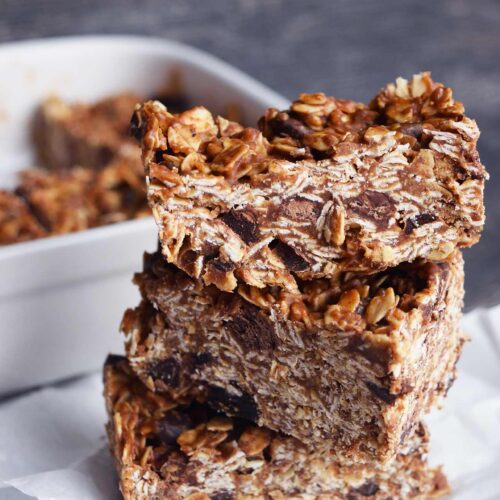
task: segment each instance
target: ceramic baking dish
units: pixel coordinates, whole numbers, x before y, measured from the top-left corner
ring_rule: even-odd
[[[156,229],[152,218],[147,218],[36,241],[0,247],[0,395],[74,375],[100,367],[107,352],[122,351],[122,340],[117,329],[124,309],[138,303],[138,294],[131,282],[132,274],[141,267],[142,253],[156,247]],[[286,107],[285,99],[241,72],[208,54],[184,45],[164,40],[123,36],[66,38],[0,45],[0,187],[12,187],[16,170],[34,165],[28,128],[35,108],[47,94],[56,94],[68,100],[91,101],[122,91],[135,91],[145,95],[152,94],[164,85],[170,71],[174,69],[180,73],[187,97],[194,103],[204,104],[217,112],[222,112],[231,104],[237,104],[245,122],[253,123],[267,106]]]

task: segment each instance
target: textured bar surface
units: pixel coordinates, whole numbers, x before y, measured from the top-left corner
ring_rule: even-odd
[[[226,291],[233,291],[240,282],[255,286],[277,285],[297,292],[297,278],[330,277],[341,271],[376,272],[420,257],[435,261],[445,258],[457,247],[469,246],[478,241],[484,221],[483,188],[487,175],[478,155],[476,147],[479,131],[474,121],[465,116],[462,104],[454,100],[450,89],[432,81],[429,74],[423,73],[408,81],[401,78],[378,93],[369,106],[318,94],[302,94],[287,111],[269,110],[259,123],[260,130],[243,127],[220,117],[214,118],[205,108],[197,107],[180,114],[172,114],[159,102],[148,102],[137,110],[132,121],[132,132],[142,141],[143,159],[149,179],[148,198],[158,225],[163,253],[169,261],[193,276]]]
[[[309,451],[295,439],[252,424],[242,419],[230,418],[215,412],[198,397],[188,393],[182,402],[174,402],[165,395],[151,393],[136,379],[123,357],[109,356],[104,369],[105,398],[109,417],[108,432],[110,447],[115,459],[120,481],[120,488],[125,499],[144,500],[160,499],[223,500],[258,498],[280,499],[322,499],[345,498],[350,500],[375,499],[436,498],[450,491],[446,479],[440,470],[429,468],[426,462],[428,439],[425,429],[420,425],[400,455],[388,466],[340,463],[334,451]]]
[[[208,391],[212,405],[217,400],[225,413],[242,416],[273,429],[282,431],[316,447],[334,446],[359,460],[375,458],[383,461],[391,459],[415,428],[424,412],[444,395],[455,377],[455,366],[463,341],[459,328],[463,295],[463,262],[458,250],[443,262],[407,264],[375,275],[342,275],[330,280],[324,279],[301,283],[301,297],[274,286],[263,290],[241,285],[236,293],[222,292],[213,286],[207,287],[166,262],[159,252],[145,258],[144,272],[136,276],[143,298],[141,306],[125,313],[122,328],[127,337],[126,350],[132,366],[149,388],[179,397],[196,384]]]

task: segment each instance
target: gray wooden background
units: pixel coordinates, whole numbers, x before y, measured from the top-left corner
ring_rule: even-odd
[[[492,176],[487,188],[487,225],[481,243],[466,252],[467,272],[467,307],[500,303],[500,178],[496,174],[496,160],[500,154],[500,2],[496,0],[306,0],[0,0],[0,42],[51,36],[104,33],[146,34],[179,40],[207,50],[247,72],[290,98],[303,91],[323,91],[341,97],[359,100],[369,99],[379,87],[398,76],[408,76],[421,70],[432,70],[434,77],[453,87],[457,97],[464,101],[469,114],[477,119],[482,130],[480,153]]]

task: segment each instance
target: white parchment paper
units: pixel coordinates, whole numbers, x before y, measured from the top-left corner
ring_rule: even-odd
[[[0,404],[0,499],[18,500],[34,497],[44,500],[112,500],[120,497],[112,460],[107,449],[104,428],[106,418],[102,394],[101,374],[93,374],[72,382],[45,388]],[[486,311],[478,309],[464,318],[464,330],[474,339],[465,348],[459,367],[459,378],[451,390],[442,411],[435,410],[427,419],[431,432],[431,463],[444,465],[453,488],[452,499],[457,500],[491,500],[500,498],[500,307]]]

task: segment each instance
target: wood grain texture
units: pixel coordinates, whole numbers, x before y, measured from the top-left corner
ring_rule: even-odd
[[[73,0],[0,0],[0,42],[54,36],[99,33],[121,33],[158,36],[178,40],[202,48],[237,66],[290,98],[303,91],[324,91],[340,97],[362,100],[369,99],[380,86],[400,75],[407,76],[422,70],[432,70],[434,78],[454,87],[456,96],[464,102],[469,114],[477,119],[482,132],[479,146],[482,157],[492,176],[486,190],[487,224],[483,238],[477,246],[465,252],[467,276],[467,307],[500,303],[500,178],[496,174],[495,160],[500,157],[500,1],[443,0],[430,2],[386,0],[311,0],[147,0]]]

